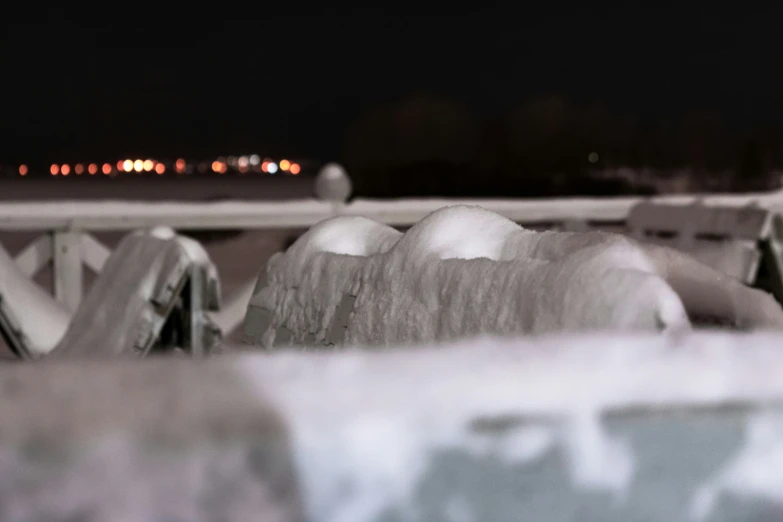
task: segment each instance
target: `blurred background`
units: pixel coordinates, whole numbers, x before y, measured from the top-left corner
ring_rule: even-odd
[[[396,3],[394,8],[313,8],[289,2],[282,6],[172,10],[16,7],[2,18],[5,38],[0,63],[3,92],[0,119],[1,198],[56,197],[195,198],[303,197],[313,185],[293,178],[311,177],[324,162],[339,161],[352,176],[356,197],[388,198],[418,196],[504,197],[755,190],[778,188],[783,170],[783,73],[777,27],[783,7],[730,9],[711,4],[616,7],[477,7],[417,14]]]

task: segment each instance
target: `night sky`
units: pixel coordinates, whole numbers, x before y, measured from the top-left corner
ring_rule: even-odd
[[[535,94],[560,93],[577,102],[603,101],[615,110],[634,112],[641,118],[680,117],[688,108],[716,108],[734,125],[783,124],[783,45],[778,34],[783,8],[771,6],[757,11],[734,11],[706,3],[700,8],[660,4],[654,8],[630,7],[609,9],[563,7],[532,10],[521,3],[509,8],[489,8],[414,16],[398,10],[333,8],[314,13],[304,4],[287,3],[285,9],[261,13],[244,10],[176,10],[172,5],[161,12],[73,9],[18,11],[3,17],[5,40],[0,54],[3,90],[0,120],[0,161],[72,161],[74,156],[101,161],[136,153],[168,157],[258,151],[327,160],[339,158],[342,136],[349,124],[368,108],[417,92],[428,92],[465,102],[480,116],[496,117]]]

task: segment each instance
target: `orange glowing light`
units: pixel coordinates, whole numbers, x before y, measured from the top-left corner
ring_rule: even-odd
[[[179,173],[184,171],[186,167],[186,163],[184,159],[180,158],[176,160],[176,169]]]
[[[55,176],[59,174],[59,169],[58,165],[54,164],[52,164],[50,168],[50,171],[51,175]]]
[[[19,166],[19,172],[20,176],[26,176],[28,172],[28,167],[25,165],[23,164]]]
[[[118,166],[118,170],[121,171],[131,172],[133,169],[133,161],[129,159],[126,159],[123,163],[122,161],[122,166],[120,169]]]
[[[164,174],[165,170],[165,166],[161,163],[157,163],[159,164],[155,165],[155,172],[159,175],[160,175]]]
[[[262,171],[264,172],[268,172],[269,164],[269,162],[268,161],[264,161],[261,166]]]
[[[220,162],[218,161],[213,161],[212,164],[212,168],[213,172],[219,173],[222,170],[222,166]]]
[[[280,161],[279,166],[282,171],[288,171],[291,165],[291,163],[286,159],[284,159]]]
[[[84,171],[84,168],[82,164],[77,164],[74,169],[74,170],[77,175],[81,175]]]
[[[154,164],[153,161],[148,159],[143,162],[143,167],[144,171],[149,172],[154,168]]]
[[[98,169],[96,164],[92,164],[92,162],[88,167],[88,171],[90,175],[94,175],[96,174]]]
[[[290,173],[294,175],[296,175],[300,173],[301,169],[300,165],[296,163],[294,163],[290,165]]]
[[[68,176],[70,173],[70,166],[67,164],[63,164],[60,170],[61,170],[61,174],[64,176]]]
[[[104,175],[109,175],[111,172],[111,165],[107,163],[104,163],[102,167],[102,171]]]

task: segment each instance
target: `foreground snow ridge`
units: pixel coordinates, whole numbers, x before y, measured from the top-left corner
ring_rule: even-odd
[[[250,305],[246,326],[253,310],[261,310],[269,322],[250,342],[267,347],[292,344],[385,345],[412,342],[442,341],[475,334],[511,334],[593,330],[634,330],[663,331],[690,327],[683,303],[639,245],[622,236],[597,232],[584,233],[538,232],[527,230],[504,217],[479,207],[455,206],[435,210],[403,234],[393,228],[362,217],[348,216],[329,219],[314,226],[284,253],[276,254],[268,263]]]

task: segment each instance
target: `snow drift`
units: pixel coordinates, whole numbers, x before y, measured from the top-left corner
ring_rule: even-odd
[[[451,339],[476,334],[536,334],[556,331],[609,330],[667,331],[691,327],[683,302],[661,274],[657,264],[640,245],[620,235],[597,233],[532,232],[501,216],[478,207],[454,206],[433,212],[403,234],[387,226],[362,217],[337,217],[321,222],[297,240],[287,252],[274,255],[262,273],[245,321],[248,342],[266,347],[305,343],[381,345]]]

